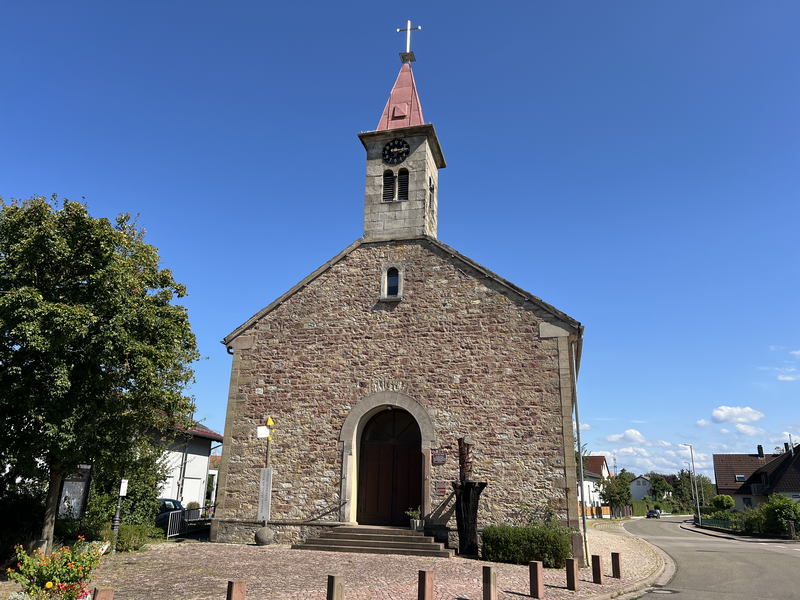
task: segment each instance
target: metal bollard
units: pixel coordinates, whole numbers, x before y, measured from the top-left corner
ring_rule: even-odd
[[[344,600],[345,596],[344,591],[344,576],[338,575],[328,575],[327,596],[327,600]]]
[[[622,578],[621,553],[614,552],[611,554],[612,562],[612,568],[613,578],[620,579]]]
[[[578,559],[568,558],[566,562],[567,589],[574,591],[578,591]]]
[[[544,598],[543,564],[541,561],[540,561],[529,561],[530,583],[530,596],[537,599]]]
[[[228,581],[227,593],[226,600],[245,600],[246,596],[246,581]]]
[[[419,570],[418,591],[418,600],[434,600],[434,572],[430,571],[425,571]]]
[[[599,555],[592,555],[591,558],[593,579],[593,583],[602,585],[604,582],[604,576],[602,566],[602,557]]]

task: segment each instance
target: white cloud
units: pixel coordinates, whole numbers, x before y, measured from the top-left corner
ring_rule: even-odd
[[[648,440],[637,430],[633,429],[629,429],[621,434],[613,434],[603,438],[606,441],[614,443],[630,443],[639,444],[650,447],[668,447],[673,445],[671,443],[663,440]]]
[[[797,351],[790,351],[790,355],[791,354],[799,358],[800,358],[800,350],[795,350]]]
[[[778,380],[783,381],[794,381],[800,379],[796,376],[782,375],[778,375]]]
[[[741,434],[753,437],[765,435],[765,430],[754,426],[747,425],[740,423],[736,423],[735,426],[736,430]]]
[[[711,422],[704,419],[701,419],[696,422],[696,425],[701,426],[708,426],[712,424]]]
[[[646,438],[638,431],[634,429],[628,429],[622,434],[613,434],[606,437],[605,440],[611,442],[623,442],[642,443],[646,442]]]
[[[779,351],[785,349],[785,347],[783,346],[772,345],[768,347],[770,351]]]
[[[757,421],[765,417],[764,413],[749,407],[740,407],[720,406],[712,411],[712,421],[716,423],[745,423]]]
[[[720,431],[721,433],[725,434],[729,434],[730,432],[731,431],[725,428],[721,428]]]
[[[580,427],[581,431],[585,431],[594,429],[590,424],[586,423],[581,423]],[[576,428],[576,423],[577,422],[573,421],[573,430],[577,429]]]

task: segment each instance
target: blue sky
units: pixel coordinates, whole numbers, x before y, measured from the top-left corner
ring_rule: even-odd
[[[800,179],[800,3],[793,1],[618,1],[610,2],[347,2],[7,2],[0,6],[0,110],[0,193],[6,200],[41,195],[85,199],[94,217],[135,213],[164,262],[189,289],[186,305],[204,357],[196,367],[197,417],[217,432],[223,429],[231,360],[218,340],[362,235],[365,155],[356,133],[375,128],[399,68],[407,18],[424,28],[413,35],[414,71],[426,120],[435,124],[448,165],[440,174],[439,239],[584,323],[586,336],[579,388],[583,442],[627,470],[675,472],[690,458],[681,443],[693,443],[697,467],[710,476],[712,453],[769,450],[800,433],[800,320],[798,316],[798,230]]]

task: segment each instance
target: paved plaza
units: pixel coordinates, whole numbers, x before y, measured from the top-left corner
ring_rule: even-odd
[[[417,598],[418,571],[434,571],[435,595],[436,600],[482,600],[482,567],[493,563],[463,558],[436,558],[291,550],[287,547],[184,542],[156,544],[145,551],[104,557],[98,572],[97,585],[115,588],[114,600],[225,600],[228,580],[247,581],[247,600],[285,599],[326,600],[327,575],[343,575],[345,579],[345,599],[350,600],[412,600]],[[649,544],[628,534],[615,522],[593,522],[588,537],[590,554],[601,554],[606,578],[604,586],[592,584],[591,568],[580,570],[578,593],[567,590],[565,570],[545,569],[545,597],[550,598],[596,598],[609,597],[657,575],[663,564],[661,557]],[[518,600],[529,595],[528,567],[496,563],[498,599]],[[611,579],[611,552],[621,552],[623,559],[623,580]],[[0,588],[3,599],[14,587],[4,582]]]

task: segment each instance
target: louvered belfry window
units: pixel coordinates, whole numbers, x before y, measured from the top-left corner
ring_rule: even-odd
[[[398,176],[398,201],[407,201],[409,194],[409,173],[407,169],[400,169]]]
[[[388,170],[383,173],[383,185],[382,200],[385,202],[390,202],[394,200],[395,184],[395,178],[393,172]]]

